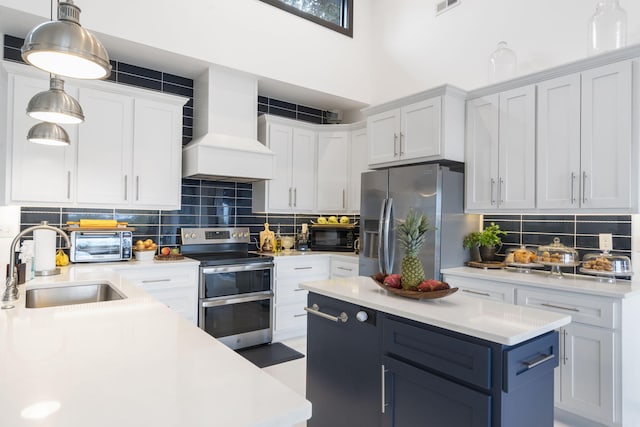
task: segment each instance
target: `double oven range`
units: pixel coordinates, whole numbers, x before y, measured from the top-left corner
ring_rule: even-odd
[[[249,251],[250,236],[248,227],[236,228],[182,228],[180,234],[182,254],[200,262],[199,273],[199,299],[198,322],[199,327],[232,349],[238,349],[271,342],[272,338],[273,284],[274,265],[273,257]]]

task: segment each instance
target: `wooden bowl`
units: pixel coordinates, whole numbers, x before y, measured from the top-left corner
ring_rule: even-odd
[[[445,297],[454,293],[458,291],[458,288],[451,288],[442,290],[432,291],[416,291],[393,288],[386,285],[383,282],[385,276],[379,273],[371,277],[377,285],[384,289],[392,294],[414,299],[436,299]]]

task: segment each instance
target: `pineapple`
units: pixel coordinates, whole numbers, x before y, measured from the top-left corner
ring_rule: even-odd
[[[402,289],[415,289],[419,283],[425,280],[425,274],[421,261],[417,256],[425,241],[425,235],[429,228],[428,220],[426,215],[422,213],[417,213],[410,209],[405,221],[398,221],[397,230],[399,243],[405,252],[401,265]]]

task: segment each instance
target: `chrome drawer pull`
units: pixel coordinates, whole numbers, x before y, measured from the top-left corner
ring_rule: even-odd
[[[485,292],[481,292],[469,290],[467,289],[463,289],[462,292],[464,292],[472,294],[479,295],[483,296],[490,297],[490,294]]]
[[[309,267],[294,267],[294,270],[306,270],[314,268],[311,266],[307,266]]]
[[[334,316],[321,312],[319,307],[316,303],[311,308],[307,307],[304,307],[304,310],[310,313],[323,318],[333,321],[337,323],[346,323],[348,320],[348,316],[344,311],[338,316]]]
[[[348,271],[352,271],[352,268],[341,267],[337,267],[337,269]]]
[[[299,314],[295,314],[294,317],[297,318],[302,317],[306,317],[307,315],[306,313],[303,313]]]
[[[559,309],[563,310],[576,312],[580,312],[580,310],[576,308],[568,307],[561,306],[547,303],[542,303],[541,305],[546,307]]]
[[[163,279],[159,279],[149,280],[142,280],[142,283],[150,283],[165,282],[169,282],[173,279],[167,278]]]
[[[293,292],[304,291],[307,289],[297,288],[293,290],[295,291]]]
[[[527,369],[531,369],[547,361],[551,360],[555,358],[555,354],[551,354],[547,355],[543,355],[540,357],[532,361],[528,361],[522,362],[523,364],[527,366]]]
[[[386,370],[384,365],[381,365],[381,413],[385,414],[385,409],[388,405],[385,401],[385,374],[389,371],[387,370]]]

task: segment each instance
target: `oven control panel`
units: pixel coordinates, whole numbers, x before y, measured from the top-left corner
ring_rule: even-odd
[[[181,242],[182,245],[200,244],[225,243],[250,243],[250,232],[248,227],[234,227],[230,228],[184,228],[180,230]]]

